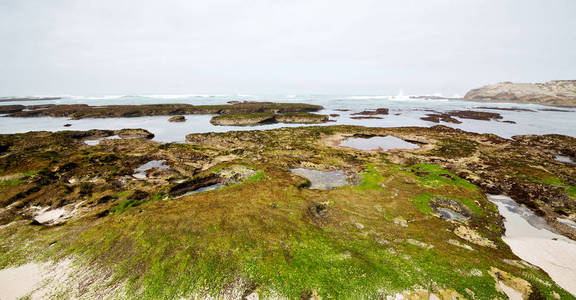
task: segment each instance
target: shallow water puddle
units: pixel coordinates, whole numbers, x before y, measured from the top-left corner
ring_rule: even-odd
[[[217,184],[214,184],[198,188],[198,189],[188,192],[177,197],[175,198],[178,198],[190,195],[208,191],[215,190],[226,186],[220,183],[215,183]]]
[[[573,221],[568,219],[560,218],[556,218],[557,221],[566,225],[567,225],[572,228],[576,229],[576,222]]]
[[[556,233],[549,227],[544,219],[533,214],[528,208],[519,205],[513,200],[507,196],[503,195],[489,195],[488,199],[496,204],[501,215],[505,218],[504,223],[506,230],[506,234],[502,238],[510,247],[515,254],[524,260],[539,267],[548,273],[553,280],[560,286],[574,295],[576,295],[576,263],[576,242]]]
[[[464,222],[468,221],[469,218],[460,213],[449,208],[441,207],[439,207],[434,210],[438,213],[442,219],[458,221],[459,222]]]
[[[396,137],[388,135],[389,136],[376,136],[368,138],[349,138],[341,142],[339,145],[345,147],[352,148],[365,151],[385,151],[401,149],[411,150],[418,149],[420,146],[417,145]]]
[[[290,170],[290,171],[307,179],[311,182],[311,186],[308,188],[312,189],[329,190],[338,187],[344,186],[348,184],[347,176],[344,172],[340,170],[334,171],[321,171],[302,168],[296,168]]]
[[[575,162],[571,157],[559,155],[556,155],[555,159],[560,162],[562,162],[572,164],[576,164],[576,160]]]
[[[165,160],[153,160],[146,163],[135,169],[134,168],[134,172],[133,176],[139,179],[143,179],[146,178],[146,171],[147,171],[154,168],[157,169],[166,169],[170,168],[170,166],[165,164]]]

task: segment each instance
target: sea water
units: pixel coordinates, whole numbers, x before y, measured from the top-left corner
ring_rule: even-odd
[[[331,117],[334,121],[319,126],[336,125],[356,125],[372,127],[434,126],[438,124],[419,119],[432,111],[445,112],[452,110],[474,110],[500,113],[504,118],[499,121],[487,121],[460,119],[461,124],[439,123],[443,125],[479,133],[491,133],[507,138],[517,135],[530,134],[562,134],[576,137],[576,109],[566,109],[570,112],[548,111],[539,111],[550,107],[528,104],[485,103],[440,99],[414,99],[409,97],[383,96],[317,95],[149,95],[145,96],[66,96],[59,100],[23,102],[14,101],[0,103],[2,105],[21,104],[25,105],[48,104],[128,105],[143,104],[182,103],[197,105],[224,104],[231,100],[248,101],[296,102],[321,105],[325,108],[319,114],[340,114],[336,117]],[[49,131],[103,129],[142,128],[155,134],[154,140],[162,142],[184,142],[186,133],[225,132],[235,130],[273,129],[283,127],[314,126],[319,125],[288,124],[273,124],[243,127],[225,126],[216,126],[209,123],[211,115],[189,115],[186,122],[176,123],[167,121],[170,116],[152,116],[128,118],[113,118],[70,120],[66,118],[41,117],[35,118],[20,118],[0,117],[0,133],[21,133],[31,131]],[[353,113],[378,108],[390,108],[390,115],[383,115],[381,119],[351,119]],[[528,109],[532,111],[512,111],[488,110],[477,107],[490,107]],[[500,122],[505,120],[517,122],[515,124]],[[64,127],[68,122],[72,127]]]

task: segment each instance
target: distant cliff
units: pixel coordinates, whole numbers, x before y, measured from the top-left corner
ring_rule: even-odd
[[[576,80],[555,80],[544,83],[520,83],[504,82],[491,85],[487,85],[476,89],[471,90],[463,97],[468,100],[487,102],[503,102],[526,103],[557,106],[565,106],[576,107]]]

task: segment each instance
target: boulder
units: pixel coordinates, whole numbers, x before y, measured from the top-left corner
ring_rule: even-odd
[[[186,120],[186,118],[184,116],[180,115],[176,116],[174,116],[169,118],[168,121],[169,122],[185,122]]]

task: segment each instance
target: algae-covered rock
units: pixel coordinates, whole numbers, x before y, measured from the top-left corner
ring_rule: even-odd
[[[85,104],[59,105],[44,107],[32,110],[22,110],[23,108],[10,113],[10,117],[37,117],[41,116],[64,117],[69,117],[73,119],[94,118],[131,117],[167,115],[202,114],[254,113],[287,113],[310,112],[322,110],[322,106],[299,103],[246,102],[241,103],[220,105],[202,105],[196,106],[188,104],[159,104],[125,105],[91,106]]]
[[[268,124],[279,123],[289,123],[308,124],[323,123],[328,121],[328,116],[302,112],[304,113],[286,113],[282,114],[266,113],[241,113],[225,114],[212,117],[210,121],[213,125],[236,126],[248,126]]]
[[[290,123],[305,124],[309,124],[324,123],[328,121],[328,116],[309,113],[290,113],[286,114],[280,114],[275,116],[276,121],[280,123]]]
[[[142,139],[140,138],[148,139],[152,139],[154,136],[154,134],[146,130],[142,129],[120,129],[122,130],[118,130],[114,131],[115,134],[124,139]]]
[[[210,121],[213,125],[232,126],[247,126],[269,124],[276,123],[275,114],[271,113],[250,113],[248,114],[225,114],[212,117]]]

